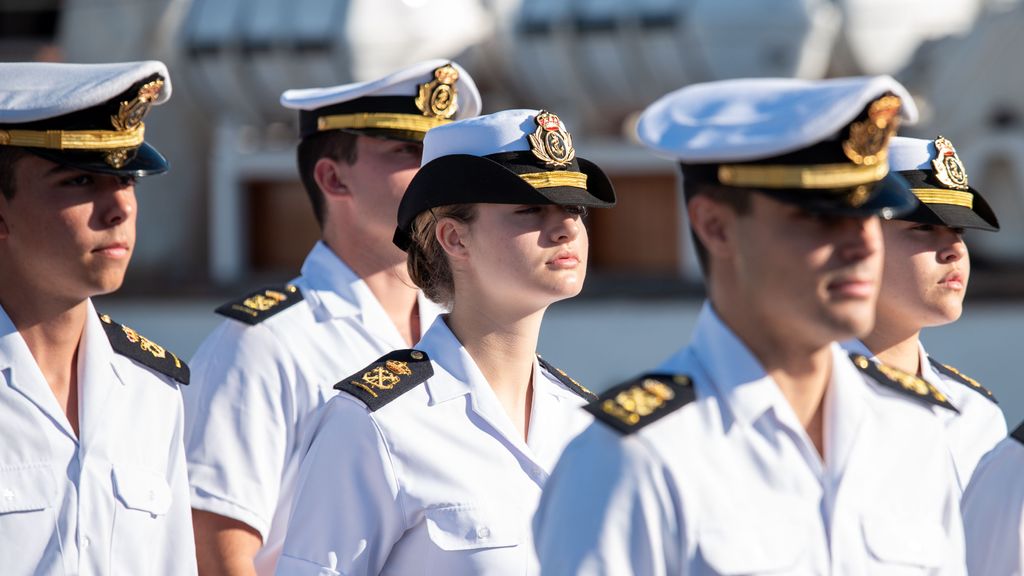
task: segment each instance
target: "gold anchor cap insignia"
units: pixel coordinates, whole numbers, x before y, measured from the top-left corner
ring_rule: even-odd
[[[899,114],[901,107],[901,101],[899,97],[890,94],[882,97],[871,103],[867,111],[868,119],[852,123],[849,128],[849,136],[842,144],[842,148],[845,154],[853,163],[863,166],[873,166],[881,164],[887,160],[889,140],[895,133],[899,125]]]
[[[575,157],[575,150],[573,146],[571,136],[560,119],[554,114],[542,110],[535,118],[537,128],[534,133],[527,135],[531,146],[531,152],[549,168],[561,168],[567,166]]]
[[[932,161],[935,176],[941,183],[950,188],[961,190],[969,190],[967,173],[964,166],[951,142],[941,135],[934,141],[936,156]]]
[[[458,101],[456,83],[459,77],[459,72],[451,64],[447,64],[434,70],[434,80],[420,85],[419,91],[414,103],[424,116],[446,119],[452,118],[458,110]]]
[[[164,80],[157,78],[143,85],[132,100],[121,102],[118,113],[110,118],[112,124],[116,130],[123,132],[130,132],[144,129],[143,120],[153,103],[159,96],[164,85]],[[121,168],[133,157],[135,148],[119,148],[105,152],[104,159],[106,163],[114,168]]]

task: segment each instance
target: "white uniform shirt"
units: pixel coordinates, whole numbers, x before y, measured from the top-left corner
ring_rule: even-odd
[[[923,346],[919,344],[920,355],[921,377],[947,396],[950,403],[958,409],[959,413],[947,410],[936,411],[946,429],[956,469],[961,492],[965,489],[980,459],[1007,435],[1005,418],[998,405],[981,392],[936,370]],[[875,360],[872,353],[862,342],[855,340],[842,344],[846,349],[863,354]]]
[[[325,406],[301,468],[295,504],[277,574],[287,576],[446,575],[533,575],[539,573],[531,541],[530,521],[543,487],[564,446],[592,420],[581,408],[585,401],[535,364],[532,417],[525,443],[469,354],[439,317],[416,348],[431,358],[434,376],[371,413],[362,402],[342,391]]]
[[[283,539],[298,460],[296,456],[307,418],[333,394],[333,384],[389,351],[408,346],[370,288],[321,241],[312,250],[301,268],[301,276],[291,283],[301,290],[303,300],[255,325],[227,319],[206,338],[191,362],[192,382],[184,391],[186,411],[186,449],[193,507],[240,521],[259,531],[264,543],[255,560],[258,574],[272,574]],[[419,304],[421,326],[428,327],[442,309],[420,295]]]
[[[629,575],[873,575],[964,574],[964,550],[956,480],[940,423],[928,406],[894,391],[876,391],[838,345],[832,345],[833,370],[824,405],[825,460],[821,458],[779,389],[748,350],[706,305],[699,318],[692,343],[656,371],[690,375],[697,399],[627,436],[597,421],[568,446],[547,487],[534,522],[537,549],[544,574]]]
[[[91,302],[78,352],[78,376],[80,437],[76,435],[25,342],[5,312],[0,308],[0,535],[0,573],[18,576],[188,575],[197,573],[183,446],[183,409],[177,383],[114,351]]]
[[[988,576],[1024,576],[1024,479],[1024,425],[1011,436],[1005,439],[981,460],[964,495],[962,503],[967,545],[967,561],[970,574]]]

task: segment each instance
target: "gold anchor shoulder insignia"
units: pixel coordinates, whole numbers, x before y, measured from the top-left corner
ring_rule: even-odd
[[[861,354],[851,352],[850,357],[855,366],[870,377],[876,382],[890,389],[924,402],[942,407],[956,412],[960,411],[950,403],[948,397],[932,384],[917,376],[879,362],[873,361]]]
[[[190,370],[186,363],[173,353],[127,326],[114,322],[107,314],[101,314],[99,318],[113,350],[117,353],[127,357],[184,385],[189,384]]]
[[[929,357],[929,362],[937,372],[946,376],[954,381],[964,385],[985,397],[994,403],[998,404],[998,401],[992,392],[981,384],[976,380],[964,374],[954,367],[950,365],[941,363],[934,358]]]
[[[375,411],[430,378],[434,373],[429,359],[425,353],[417,350],[396,350],[382,357],[367,367],[335,384],[334,389],[346,392],[362,401],[370,411]]]
[[[160,77],[155,79],[141,86],[133,100],[121,102],[117,114],[110,117],[111,123],[116,130],[122,132],[144,131],[143,118],[148,112],[154,101],[158,99],[165,83]],[[136,148],[119,148],[105,152],[104,161],[114,168],[120,168],[134,157]]]
[[[527,135],[533,155],[544,163],[548,168],[563,168],[569,165],[575,157],[575,152],[571,136],[557,115],[541,110],[535,118],[537,127],[534,133]]]
[[[414,100],[415,105],[425,116],[443,119],[451,119],[456,113],[458,109],[458,96],[456,86],[459,76],[459,71],[450,64],[437,68],[434,72],[434,80],[420,85],[418,93]]]
[[[544,359],[538,354],[538,362],[542,368],[561,382],[566,388],[588,401],[593,401],[597,399],[597,395],[571,377],[564,371],[552,365]]]
[[[595,401],[585,407],[596,418],[623,434],[630,434],[654,422],[677,409],[695,400],[695,394],[691,380],[687,375],[656,373],[644,375],[613,387],[600,395]]]
[[[221,315],[252,325],[257,324],[294,305],[303,300],[302,292],[295,285],[287,284],[266,287],[224,304],[217,308],[215,312]]]
[[[886,162],[887,158],[889,140],[897,131],[899,124],[899,114],[901,107],[901,101],[899,97],[890,94],[877,99],[869,105],[866,119],[852,123],[849,128],[848,138],[842,143],[842,148],[845,154],[853,163],[863,166],[874,166]]]
[[[932,162],[936,179],[948,188],[960,190],[968,190],[969,186],[966,170],[951,142],[940,135],[934,142],[937,153]]]

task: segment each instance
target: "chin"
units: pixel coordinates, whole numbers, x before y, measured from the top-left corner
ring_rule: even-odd
[[[861,303],[848,303],[831,309],[828,314],[828,322],[834,341],[841,341],[853,338],[862,338],[868,335],[874,327],[875,321],[875,308],[873,304]]]

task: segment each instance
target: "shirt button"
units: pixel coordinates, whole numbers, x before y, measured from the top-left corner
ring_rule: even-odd
[[[89,548],[91,544],[91,540],[87,537],[84,537],[82,543],[82,548],[85,549]]]
[[[2,498],[4,502],[8,503],[13,502],[16,498],[16,494],[13,489],[8,488],[4,488],[2,492]]]
[[[490,537],[490,530],[485,526],[480,526],[475,529],[476,536],[478,540],[484,540]]]

